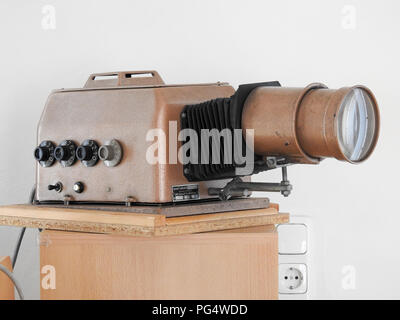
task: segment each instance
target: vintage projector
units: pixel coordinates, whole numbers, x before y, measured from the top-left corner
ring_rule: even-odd
[[[110,206],[150,212],[152,207],[176,208],[186,206],[181,212],[197,213],[268,206],[267,200],[248,197],[255,191],[279,192],[288,197],[292,188],[287,177],[287,166],[293,164],[318,164],[323,158],[332,157],[352,163],[358,163],[368,158],[377,143],[379,127],[379,113],[376,101],[370,90],[362,86],[346,87],[335,91],[317,82],[304,88],[283,88],[278,81],[240,85],[236,92],[229,84],[220,82],[200,84],[166,85],[155,70],[96,74],[91,75],[83,88],[54,90],[49,96],[38,126],[37,143],[34,156],[37,161],[34,203],[40,205],[103,208]],[[282,182],[252,183],[250,175],[277,168],[282,169]]]

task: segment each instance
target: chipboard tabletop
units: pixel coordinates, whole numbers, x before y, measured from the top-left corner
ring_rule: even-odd
[[[19,205],[0,206],[0,225],[14,226],[44,229],[92,233],[115,234],[135,236],[162,236],[186,234],[224,230],[285,223],[289,222],[289,215],[285,213],[279,213],[277,205],[272,205],[267,208],[215,213],[168,218],[162,214],[132,213],[98,210],[58,208],[19,204]]]

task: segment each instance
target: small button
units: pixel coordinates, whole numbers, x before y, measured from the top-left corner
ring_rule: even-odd
[[[77,193],[82,193],[84,190],[84,184],[81,182],[76,182],[73,186],[73,190]]]

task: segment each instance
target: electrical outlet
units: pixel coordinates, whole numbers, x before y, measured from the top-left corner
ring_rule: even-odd
[[[279,240],[279,255],[302,255],[307,253],[307,243],[308,233],[307,226],[303,223],[289,223],[285,224],[280,224],[277,228]]]
[[[305,264],[301,264],[281,263],[279,266],[279,294],[303,294],[307,292],[307,267]]]

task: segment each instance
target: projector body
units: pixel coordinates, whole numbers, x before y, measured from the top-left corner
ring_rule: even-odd
[[[169,121],[176,121],[178,133],[180,129],[179,115],[186,104],[194,104],[211,99],[231,96],[236,91],[227,83],[218,83],[187,85],[165,85],[155,70],[143,72],[127,72],[104,74],[94,74],[90,76],[84,88],[55,90],[49,96],[38,126],[37,137],[38,146],[44,141],[51,141],[56,147],[63,141],[73,141],[77,147],[85,140],[94,140],[100,145],[113,139],[119,142],[122,152],[122,156],[118,165],[108,167],[100,160],[95,166],[87,167],[77,160],[71,165],[64,167],[57,161],[50,166],[42,166],[38,161],[36,169],[36,200],[40,202],[53,201],[63,201],[90,202],[118,202],[165,203],[184,200],[197,200],[216,197],[208,195],[207,189],[223,187],[229,181],[225,179],[207,181],[189,182],[183,174],[182,163],[169,164],[167,155],[167,164],[151,164],[146,159],[146,151],[155,141],[146,141],[146,134],[152,129],[162,129],[166,134],[167,151],[169,138]],[[61,190],[48,189],[58,183],[61,183]],[[79,182],[83,188],[77,192],[74,186]],[[109,80],[96,80],[99,76],[114,78]],[[149,72],[152,77],[134,77]]]
[[[188,85],[166,85],[156,71],[133,71],[91,75],[83,88],[55,90],[49,97],[38,126],[37,145],[34,154],[37,161],[35,198],[37,203],[120,204],[130,205],[189,203],[216,199],[247,198],[253,191],[278,192],[287,197],[293,189],[287,177],[287,166],[294,164],[317,164],[325,158],[333,158],[351,163],[358,163],[366,160],[375,148],[379,132],[379,110],[375,97],[369,89],[360,85],[332,90],[317,82],[303,88],[284,88],[276,81],[240,85],[236,91],[226,83],[215,83]],[[281,167],[282,182],[250,182],[250,175]]]

